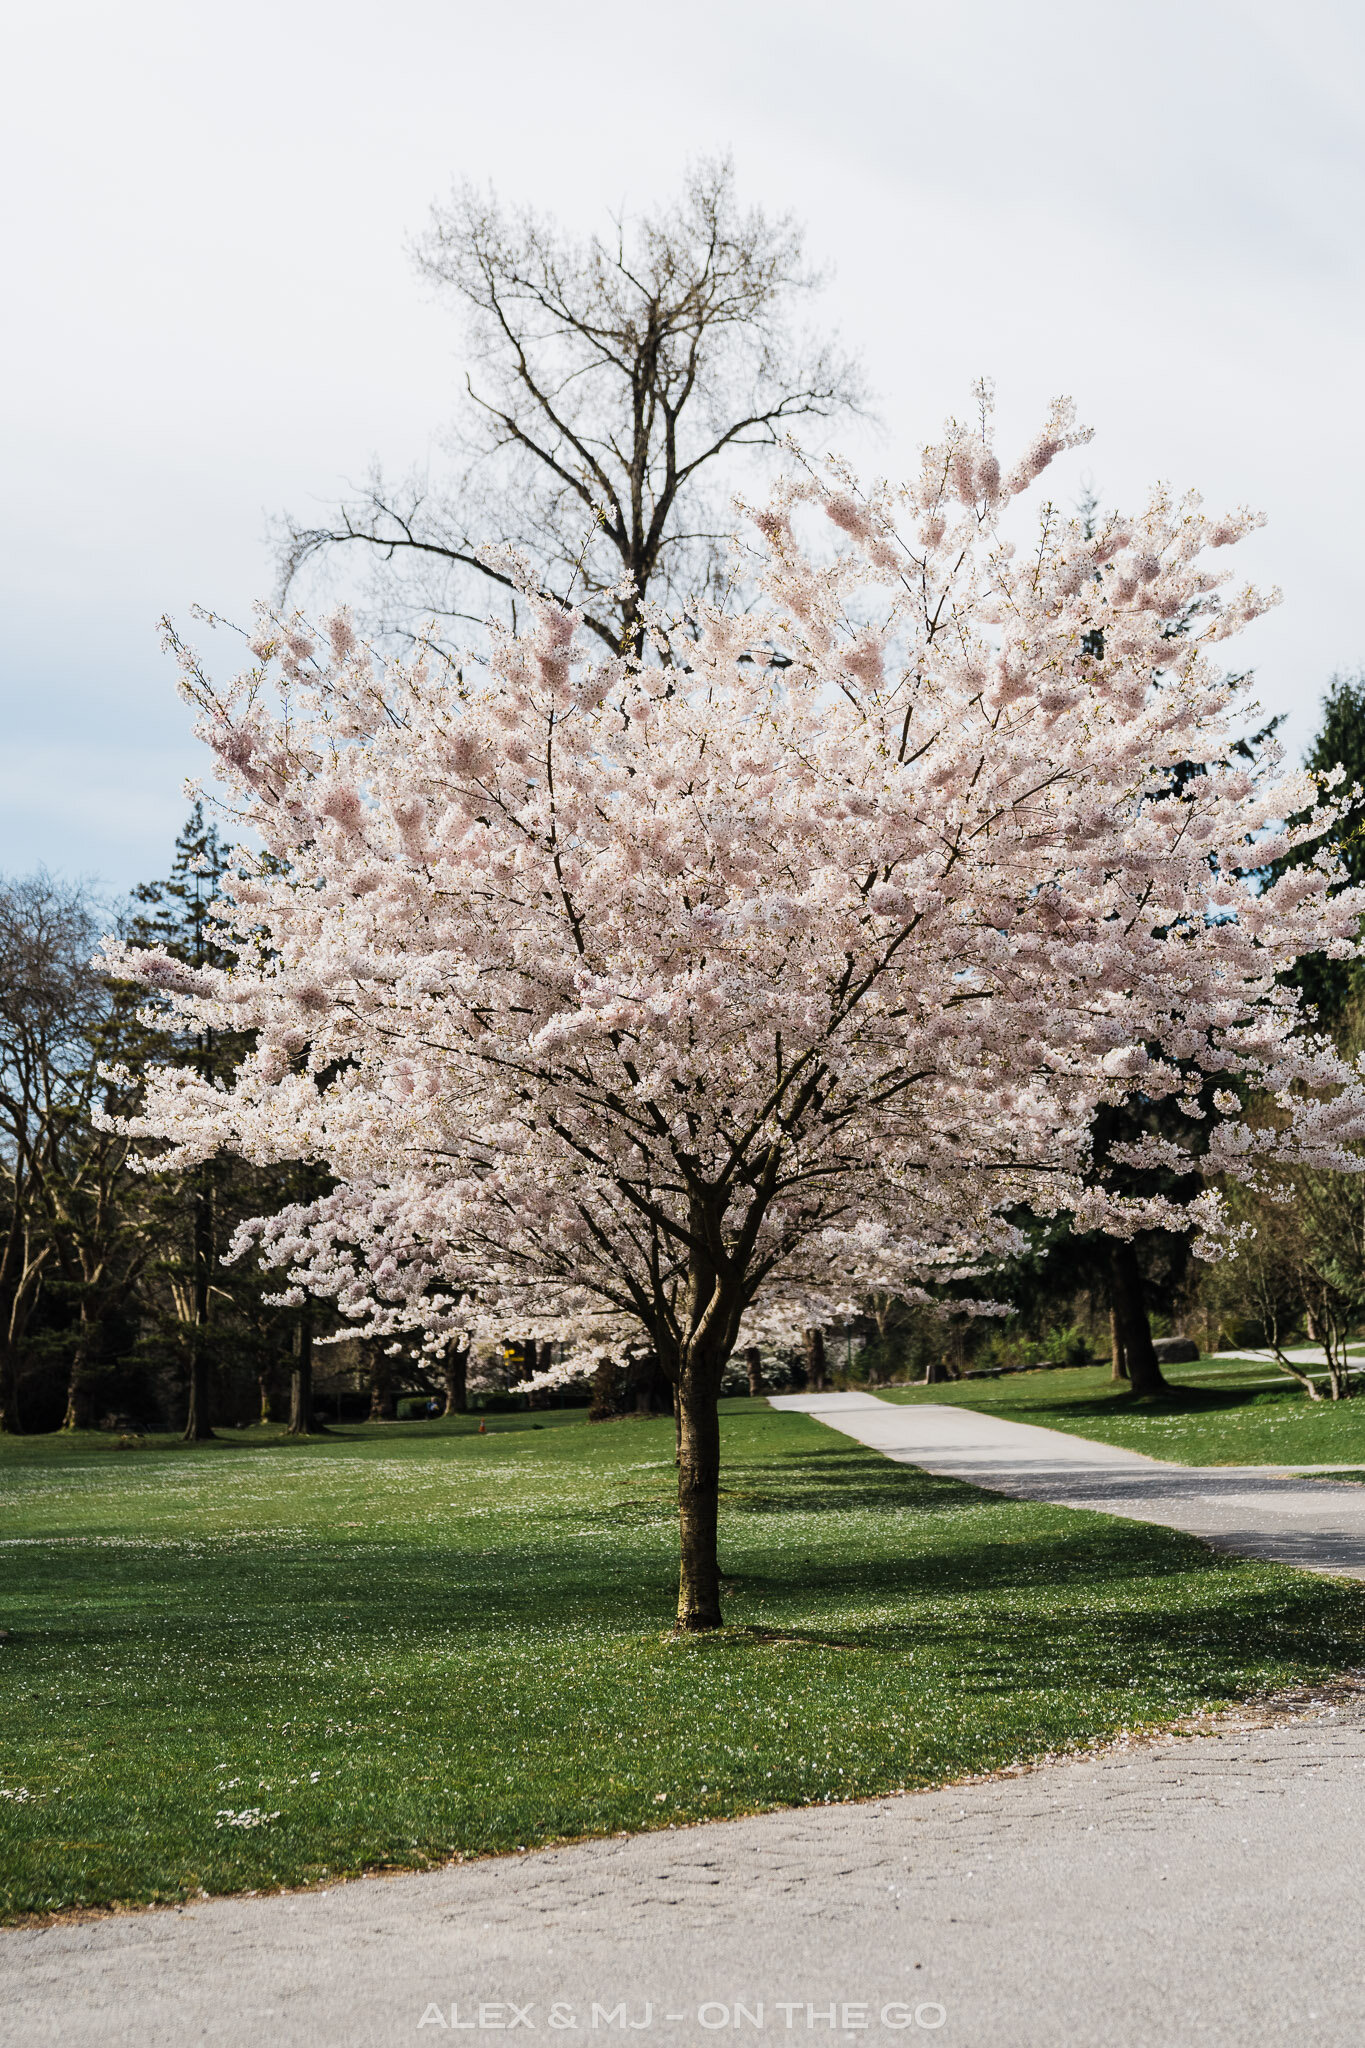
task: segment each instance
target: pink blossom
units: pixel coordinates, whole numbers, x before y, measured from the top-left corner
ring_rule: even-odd
[[[556,1334],[568,1361],[647,1341],[679,1387],[685,1416],[704,1410],[741,1328],[881,1289],[903,1293],[1008,1254],[1020,1205],[1125,1235],[1146,1227],[1195,1232],[1201,1256],[1234,1243],[1215,1194],[1136,1202],[1108,1183],[1089,1146],[1096,1111],[1136,1090],[1199,1105],[1206,1084],[1279,1098],[1283,1125],[1267,1132],[1218,1100],[1223,1122],[1189,1128],[1219,1171],[1257,1175],[1278,1157],[1358,1167],[1365,1085],[1302,1021],[1283,969],[1303,953],[1356,954],[1365,898],[1328,859],[1262,879],[1266,848],[1307,848],[1346,801],[1299,774],[1253,779],[1230,762],[1244,702],[1215,655],[1271,599],[1250,589],[1227,596],[1193,513],[1161,493],[1094,539],[1053,513],[1037,544],[1012,546],[1031,479],[1084,435],[1061,403],[996,492],[988,444],[949,429],[903,497],[789,477],[758,524],[775,545],[752,607],[698,603],[687,619],[685,667],[596,658],[566,611],[545,605],[460,681],[332,642],[298,686],[303,629],[280,623],[269,663],[218,689],[185,667],[206,740],[251,724],[251,749],[219,750],[236,817],[279,857],[254,869],[230,925],[237,965],[201,979],[159,955],[109,955],[166,996],[188,1029],[227,1021],[260,1043],[226,1089],[171,1068],[151,1073],[135,1130],[186,1163],[220,1151],[325,1161],[335,1193],[246,1234],[289,1283],[334,1296],[355,1325],[436,1348],[501,1328]],[[789,508],[823,509],[847,542],[797,545]],[[1172,682],[1165,620],[1190,618]]]

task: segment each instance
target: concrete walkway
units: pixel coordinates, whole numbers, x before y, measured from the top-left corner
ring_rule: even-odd
[[[1232,2048],[1291,2039],[1300,2048],[1356,2048],[1365,2035],[1365,1965],[1360,1958],[1358,1873],[1365,1830],[1365,1710],[1350,1702],[1267,1727],[1251,1716],[1213,1735],[1165,1740],[969,1786],[601,1842],[285,1897],[232,1900],[0,1935],[0,2036],[9,2048],[374,2048],[477,2037],[578,2047],[632,2039],[647,2048],[693,2048],[712,2039],[758,2048],[935,2041],[972,2048]]]
[[[861,1392],[772,1396],[773,1407],[801,1410],[890,1458],[993,1491],[1158,1524],[1202,1538],[1218,1549],[1337,1576],[1365,1578],[1365,1485],[1302,1477],[1305,1472],[1356,1469],[1348,1467],[1268,1468],[1189,1467],[1155,1460],[1127,1449],[946,1404],[893,1404]]]

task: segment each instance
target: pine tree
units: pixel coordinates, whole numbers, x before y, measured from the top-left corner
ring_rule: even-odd
[[[208,1161],[176,1179],[166,1206],[175,1212],[172,1241],[162,1262],[179,1323],[187,1370],[189,1399],[184,1436],[190,1442],[213,1436],[208,1379],[210,1318],[219,1253],[218,1166]],[[169,877],[137,887],[133,898],[145,909],[132,920],[131,936],[138,945],[156,946],[196,967],[228,964],[216,940],[213,913],[228,860],[214,824],[205,822],[202,804],[197,801],[177,840]],[[192,1065],[206,1079],[227,1077],[245,1049],[207,1028],[174,1040],[171,1062]]]
[[[1333,674],[1323,698],[1321,726],[1305,757],[1305,766],[1324,775],[1338,768],[1345,769],[1347,785],[1357,786],[1362,793],[1331,835],[1330,843],[1354,885],[1365,879],[1365,668],[1350,674]],[[1354,962],[1334,961],[1318,954],[1299,961],[1292,978],[1317,1011],[1321,1024],[1338,1036],[1350,1003],[1362,993],[1360,971]]]

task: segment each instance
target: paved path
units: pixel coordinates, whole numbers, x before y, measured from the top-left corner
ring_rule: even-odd
[[[863,1393],[772,1396],[772,1406],[802,1410],[892,1459],[1006,1494],[1158,1524],[1198,1536],[1219,1549],[1337,1576],[1365,1578],[1365,1486],[1297,1476],[1295,1468],[1188,1467],[1154,1460],[1131,1450],[942,1403],[894,1404]]]
[[[1365,1968],[1359,1941],[1359,1873],[1365,1830],[1365,1707],[1349,1703],[1280,1725],[1238,1724],[1222,1732],[1056,1764],[1010,1778],[854,1805],[799,1810],[269,1899],[218,1900],[189,1908],[0,1934],[0,2036],[9,2048],[182,2048],[370,2048],[464,2038],[576,2048],[633,2040],[646,2048],[693,2048],[710,2040],[760,2048],[935,2041],[971,2048],[1233,2048],[1292,2039],[1297,2048],[1358,2048],[1365,2035]]]

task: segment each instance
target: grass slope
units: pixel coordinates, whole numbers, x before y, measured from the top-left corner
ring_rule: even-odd
[[[881,1390],[885,1399],[902,1402],[939,1401],[965,1405],[1005,1418],[1071,1432],[1134,1449],[1154,1457],[1194,1465],[1365,1462],[1365,1399],[1312,1402],[1288,1376],[1266,1384],[1275,1368],[1253,1362],[1213,1359],[1163,1369],[1174,1390],[1171,1397],[1134,1404],[1128,1392],[1111,1381],[1108,1367],[1024,1372],[996,1380],[967,1381],[932,1387]]]
[[[676,1573],[671,1422],[590,1427],[577,1415],[498,1419],[483,1439],[463,1425],[356,1427],[302,1446],[237,1435],[215,1444],[118,1453],[105,1438],[0,1440],[0,1678],[0,1905],[7,1914],[295,1884],[352,1871],[942,1781],[1362,1661],[1363,1590],[1215,1555],[1172,1533],[979,1493],[887,1462],[801,1416],[739,1400],[725,1405],[723,1537],[729,1628],[716,1639],[673,1640],[669,1630]]]

